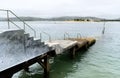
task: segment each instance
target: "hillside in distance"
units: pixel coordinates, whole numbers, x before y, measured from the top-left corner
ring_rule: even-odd
[[[21,20],[26,21],[93,21],[97,22],[104,21],[119,21],[120,19],[120,18],[118,19],[109,19],[94,17],[86,17],[72,16],[62,16],[64,17],[60,17],[46,18],[32,17],[19,17]],[[10,20],[15,21],[21,21],[17,18],[11,17],[10,19],[9,17]],[[7,21],[9,19],[6,18],[0,18],[0,21]]]

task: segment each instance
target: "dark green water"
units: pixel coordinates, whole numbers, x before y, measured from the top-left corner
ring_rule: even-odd
[[[54,63],[51,64],[50,77],[51,78],[119,78],[120,76],[120,23],[107,23],[106,26],[106,30],[104,35],[101,35],[103,24],[104,23],[76,23],[78,24],[74,23],[76,24],[46,24],[47,27],[46,29],[47,29],[51,30],[47,32],[49,32],[52,31],[51,27],[56,27],[56,30],[53,31],[52,34],[55,35],[53,32],[55,32],[59,33],[63,31],[69,31],[70,33],[75,32],[80,32],[84,34],[84,33],[90,36],[90,34],[96,38],[97,38],[97,40],[96,44],[91,47],[86,51],[80,51],[76,54],[76,58],[72,60],[70,58],[68,53],[64,54],[57,57],[55,57]],[[43,69],[37,64],[33,66],[32,66],[30,70],[31,72],[29,73],[21,72],[15,75],[14,78],[43,78]],[[58,31],[57,29],[62,30],[62,31]],[[45,24],[40,24],[44,26]],[[32,23],[30,24],[34,24],[36,23]],[[39,28],[42,29],[42,27]],[[45,29],[45,27],[43,28]],[[68,26],[68,30],[67,28]],[[88,29],[85,29],[86,28]]]

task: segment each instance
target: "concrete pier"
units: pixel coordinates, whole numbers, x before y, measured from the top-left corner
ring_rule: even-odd
[[[13,12],[10,10],[8,10],[0,9],[1,12],[5,12],[5,14],[7,17],[7,21],[6,21],[8,24],[8,30],[3,31],[3,29],[0,29],[0,65],[0,78],[12,78],[13,75],[21,70],[25,70],[25,71],[29,72],[29,66],[33,65],[35,63],[39,63],[44,70],[44,78],[48,78],[49,76],[50,67],[49,66],[49,59],[50,57],[54,57],[54,55],[61,54],[65,52],[69,52],[70,53],[72,58],[75,58],[76,51],[80,50],[81,49],[88,49],[88,47],[95,43],[96,40],[94,38],[68,38],[67,40],[66,37],[67,36],[69,37],[69,34],[67,33],[64,34],[64,39],[66,39],[66,40],[50,40],[52,39],[50,35],[47,33],[43,31],[43,33],[47,35],[49,37],[49,41],[51,42],[41,42],[42,37],[40,33],[40,39],[36,39],[37,36],[36,36],[39,32],[36,31],[32,26],[28,24],[19,17]],[[9,18],[14,16],[20,23],[21,24],[15,24],[17,23],[13,20]],[[17,28],[11,30],[11,24],[12,24]],[[32,32],[32,38],[29,33]],[[29,29],[30,32],[28,32]]]
[[[56,54],[61,54],[65,52],[65,51],[75,47],[75,51],[82,48],[83,47],[87,49],[89,47],[97,41],[93,38],[69,38],[65,40],[55,40],[50,42],[46,42],[44,43],[48,45],[48,46],[53,48],[54,49],[55,49]]]
[[[68,40],[77,41],[79,43],[77,44],[83,45],[87,44],[89,46],[93,45],[96,41],[96,39],[91,37],[87,37],[89,38],[68,38]]]
[[[17,72],[23,69],[26,71],[29,71],[29,66],[37,62],[38,63],[43,67],[44,71],[44,77],[47,78],[48,78],[50,69],[49,64],[49,57],[60,54],[63,54],[65,52],[69,52],[71,56],[71,58],[75,58],[76,51],[78,51],[80,49],[87,49],[97,41],[93,38],[69,38],[65,40],[52,40],[48,42],[41,42],[40,38],[39,40],[38,38],[37,40],[32,37],[29,36],[29,34],[25,34],[23,30],[10,30],[12,31],[7,31],[0,34],[0,46],[2,47],[1,50],[3,49],[3,53],[2,51],[0,54],[2,57],[0,57],[1,58],[0,71],[0,78],[12,78],[13,75]],[[12,50],[7,50],[7,49],[11,49]],[[4,43],[4,47],[3,45]]]
[[[76,44],[77,46],[77,41],[67,40],[55,40],[50,42],[46,42],[44,43],[48,45],[48,46],[53,48],[54,49],[55,49],[56,54],[61,54],[67,50],[75,46]]]

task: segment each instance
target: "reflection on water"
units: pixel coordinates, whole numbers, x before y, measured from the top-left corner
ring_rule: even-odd
[[[55,23],[49,23],[33,22],[28,22],[28,23],[32,24],[36,31],[44,30],[46,32],[50,33],[54,39],[56,35],[56,37],[59,38],[63,37],[63,33],[66,32],[72,33],[71,34],[71,36],[75,36],[75,33],[80,33],[84,36],[92,36],[97,37],[97,41],[95,45],[91,47],[86,51],[82,51],[86,53],[82,54],[80,54],[81,51],[77,53],[76,58],[72,60],[69,58],[69,54],[64,54],[55,58],[54,63],[51,64],[50,78],[119,78],[120,76],[120,54],[120,27],[119,25],[120,23],[116,22],[110,23],[110,22],[106,24],[106,30],[104,35],[102,36],[101,34],[103,26],[103,23],[59,23],[53,24]],[[43,76],[43,69],[37,64],[36,64],[30,68],[31,72],[29,73],[21,72],[15,75],[14,78],[17,78],[19,75],[19,78],[42,78]]]

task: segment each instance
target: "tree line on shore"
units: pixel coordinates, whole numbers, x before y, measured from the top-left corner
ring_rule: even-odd
[[[62,16],[64,17],[60,17],[46,18],[32,17],[20,17],[21,20],[26,21],[93,21],[97,22],[106,21],[120,21],[120,19],[107,19],[103,18],[91,17],[84,17],[70,16]],[[9,19],[7,18],[0,17],[0,21],[6,21],[10,20],[15,21],[21,21],[17,18],[11,17]]]

